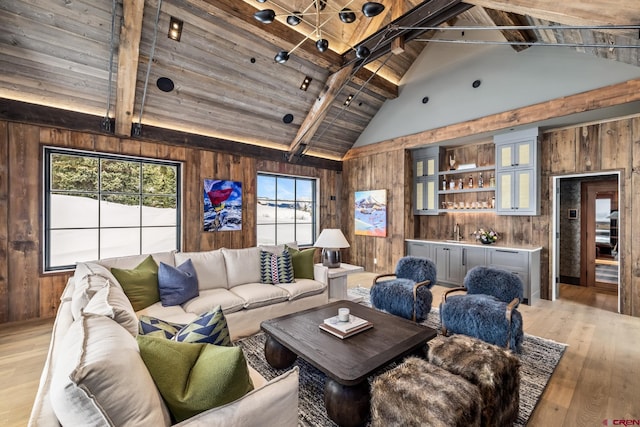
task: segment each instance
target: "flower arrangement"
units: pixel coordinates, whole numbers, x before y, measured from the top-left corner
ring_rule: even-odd
[[[491,229],[487,230],[480,228],[480,229],[472,233],[481,243],[486,244],[490,244],[495,243],[498,239],[500,237],[498,233]]]

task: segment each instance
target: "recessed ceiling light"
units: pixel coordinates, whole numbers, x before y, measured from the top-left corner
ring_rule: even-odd
[[[352,94],[348,96],[345,101],[343,105],[345,106],[349,106],[353,98],[353,95]]]
[[[285,124],[288,124],[292,122],[294,118],[293,114],[287,113],[282,119]]]
[[[478,88],[481,84],[481,80],[476,80],[472,83],[472,87],[474,88]]]
[[[181,34],[183,26],[183,21],[176,18],[172,16],[170,19],[169,29],[168,34],[168,38],[179,42],[181,37]]]
[[[427,104],[429,101],[429,97],[426,96],[422,98],[422,102],[423,104]]]
[[[305,76],[305,77],[300,87],[301,90],[305,91],[307,90],[312,79],[310,76]]]

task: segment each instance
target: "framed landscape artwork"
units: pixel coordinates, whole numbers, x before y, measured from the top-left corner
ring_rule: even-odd
[[[210,179],[204,179],[204,231],[236,231],[242,229],[242,182]]]
[[[366,191],[355,191],[355,235],[362,235],[384,237],[386,236],[387,216],[387,194],[386,190],[370,190]]]

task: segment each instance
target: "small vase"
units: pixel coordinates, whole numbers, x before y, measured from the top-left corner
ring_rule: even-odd
[[[486,244],[492,244],[496,242],[493,241],[488,239],[482,238],[480,239],[481,243]]]

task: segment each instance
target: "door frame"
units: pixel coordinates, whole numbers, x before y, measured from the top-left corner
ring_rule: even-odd
[[[623,171],[619,170],[589,172],[550,176],[552,193],[551,207],[552,209],[551,213],[550,242],[550,252],[549,257],[550,263],[551,301],[556,300],[559,296],[559,249],[558,251],[560,233],[559,226],[560,221],[559,198],[560,180],[568,178],[584,178],[602,176],[617,176],[618,188],[619,216],[619,224],[624,224],[625,219],[623,211],[620,207],[620,202],[624,200],[622,177],[623,179]],[[622,256],[619,257],[619,273],[617,295],[617,312],[620,313],[621,307],[621,287],[622,273],[624,265],[624,260]],[[618,238],[618,253],[622,255],[625,242],[623,233],[619,231]]]

